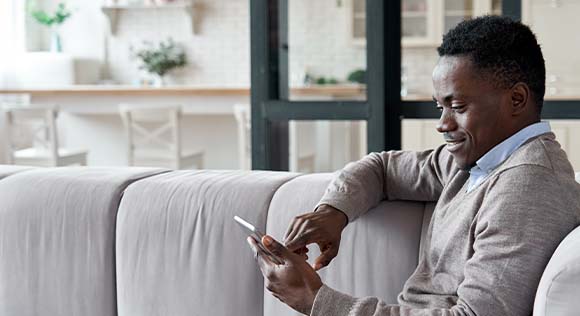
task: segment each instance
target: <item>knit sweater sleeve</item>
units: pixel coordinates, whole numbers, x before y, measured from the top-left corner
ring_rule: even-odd
[[[450,309],[440,309],[436,308],[426,309],[412,308],[399,305],[387,304],[375,297],[355,298],[332,289],[324,284],[316,296],[310,316],[455,316],[474,315],[460,306],[456,306]]]
[[[337,173],[327,188],[325,194],[317,205],[328,204],[344,212],[351,221],[358,217],[383,200],[437,201],[445,184],[448,180],[452,171],[456,170],[453,164],[451,156],[444,145],[434,150],[420,152],[402,151],[393,151],[369,154],[357,162],[350,163]]]
[[[535,293],[543,271],[556,247],[567,234],[578,225],[577,219],[578,207],[573,194],[577,191],[568,189],[555,178],[551,170],[540,166],[525,166],[507,170],[493,179],[474,222],[473,256],[466,262],[463,272],[464,279],[457,290],[458,299],[456,304],[446,309],[425,309],[396,305],[389,305],[376,298],[354,298],[325,286],[321,288],[315,300],[311,316],[390,316],[407,315],[411,316],[460,315],[480,316],[495,315],[529,316],[532,312]]]

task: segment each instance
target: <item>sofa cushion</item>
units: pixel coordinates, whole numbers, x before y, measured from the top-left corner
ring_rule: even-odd
[[[141,178],[161,172],[161,170],[145,169],[63,168],[36,169],[18,173],[0,180],[0,259],[0,315],[116,315],[114,244],[115,218],[122,192],[129,183]]]
[[[0,179],[2,179],[11,175],[28,170],[31,170],[35,168],[33,167],[24,166],[12,165],[0,165]]]
[[[424,217],[425,203],[406,202],[399,201],[395,202],[383,202],[355,221],[349,224],[344,230],[338,255],[329,266],[319,271],[324,283],[337,290],[356,296],[377,296],[389,303],[395,303],[397,296],[401,291],[406,280],[415,269],[418,262],[419,247]],[[321,198],[331,178],[331,174],[313,174],[300,176],[285,184],[274,195],[268,214],[267,232],[277,239],[281,241],[293,217],[311,211]],[[264,315],[297,315],[290,308],[280,302],[266,291],[264,300]],[[319,254],[317,246],[311,245],[308,259],[312,263]]]
[[[275,191],[284,183],[297,175],[289,173],[226,171],[177,171],[149,178],[129,186],[120,205],[117,228],[117,279],[119,315],[175,315],[250,316],[261,315],[263,307],[263,280],[246,240],[247,234],[232,220],[236,214],[253,223],[261,230],[265,230],[268,207]]]
[[[573,231],[563,240],[554,253],[543,274],[537,290],[534,306],[534,315],[539,316],[573,316],[578,314],[578,305],[576,301],[580,296],[580,255],[580,226]],[[576,181],[580,183],[580,172],[576,172]]]
[[[538,288],[534,306],[534,315],[541,316],[573,316],[578,315],[578,298],[580,298],[580,250],[580,227],[578,227],[563,240],[556,250],[544,272]]]

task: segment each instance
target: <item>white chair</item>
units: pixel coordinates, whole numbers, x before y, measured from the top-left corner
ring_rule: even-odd
[[[4,93],[0,93],[0,104],[5,105],[3,104],[15,106],[16,105],[27,105],[31,103],[31,98],[30,94],[22,94]]]
[[[242,170],[252,170],[251,161],[251,118],[249,106],[248,104],[234,104],[234,115],[237,123],[238,137],[238,146],[239,168]]]
[[[71,165],[86,165],[88,151],[84,149],[59,148],[59,143],[56,119],[58,115],[58,108],[54,105],[4,105],[3,109],[5,117],[5,131],[7,142],[7,162],[10,164],[53,167]]]
[[[145,166],[166,167],[176,169],[181,169],[195,166],[198,170],[203,168],[204,151],[183,151],[181,141],[181,121],[182,111],[180,106],[142,106],[126,104],[121,104],[119,107],[120,113],[124,123],[127,139],[128,164],[131,166]]]
[[[251,119],[250,106],[247,104],[234,104],[234,115],[236,119],[238,128],[238,148],[240,169],[245,170],[251,170]],[[312,152],[304,153],[299,150],[298,141],[298,130],[295,121],[289,121],[289,139],[290,143],[289,154],[289,171],[296,172],[310,173],[315,172],[315,154]]]

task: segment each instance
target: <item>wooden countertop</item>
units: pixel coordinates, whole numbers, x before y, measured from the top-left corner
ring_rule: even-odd
[[[6,89],[0,90],[0,93],[11,94],[53,95],[68,95],[73,94],[96,95],[188,95],[205,95],[209,96],[216,95],[249,95],[249,88],[245,87],[233,87],[229,88],[225,87],[197,86],[177,86],[155,87],[139,86],[117,85],[74,85],[65,87],[43,88],[15,89]]]
[[[72,85],[74,86],[43,88],[13,89],[0,89],[0,94],[30,94],[33,96],[51,96],[74,95],[102,95],[113,96],[117,95],[132,96],[181,96],[185,95],[200,96],[250,96],[250,91],[249,87],[228,87],[206,86],[172,86],[160,87],[117,85]],[[341,99],[363,99],[366,92],[366,85],[349,84],[347,85],[315,85],[304,87],[292,88],[290,92],[294,96],[305,99],[309,96],[323,96]],[[431,96],[407,96],[404,100],[414,100],[419,101],[426,100],[431,101]]]
[[[0,94],[30,94],[34,96],[69,95],[128,95],[145,96],[156,95],[160,96],[169,95],[219,96],[250,96],[250,87],[197,86],[174,86],[156,87],[140,86],[118,85],[71,85],[73,86],[46,88],[10,89],[0,89]],[[306,87],[291,88],[291,94],[300,97],[312,95],[321,96],[330,96],[340,98],[345,98],[352,97],[357,99],[363,96],[366,91],[366,85],[349,84],[345,85],[314,85]],[[402,99],[408,101],[432,101],[431,95],[408,95]],[[553,95],[545,97],[546,100],[579,100],[580,96],[564,96]]]
[[[171,86],[159,87],[137,86],[115,85],[74,85],[65,87],[17,89],[0,89],[0,93],[11,94],[53,95],[85,94],[127,95],[192,95],[215,96],[250,96],[250,91],[249,87],[226,87],[204,86]],[[295,88],[291,89],[291,93],[297,95],[324,95],[341,96],[360,95],[364,93],[366,89],[364,85],[342,85],[338,86],[316,86]]]

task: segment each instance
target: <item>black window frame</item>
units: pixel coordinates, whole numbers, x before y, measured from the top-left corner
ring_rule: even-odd
[[[400,91],[401,86],[400,73],[401,54],[400,31],[400,1],[366,0],[367,48],[367,97],[365,101],[292,101],[288,99],[288,0],[250,0],[251,56],[251,100],[252,140],[252,168],[266,170],[288,170],[288,120],[367,120],[368,151],[376,151],[401,148],[401,133],[400,108],[401,104]],[[393,15],[396,18],[385,18]]]
[[[440,114],[430,100],[418,101],[402,100],[400,95],[401,83],[401,1],[366,0],[367,95],[366,101],[288,101],[288,0],[250,0],[251,56],[251,109],[252,131],[252,168],[262,170],[288,170],[288,120],[367,120],[368,152],[396,149],[401,149],[401,123],[403,118],[416,119],[438,119]],[[542,119],[580,119],[580,100],[545,100],[543,110]],[[502,14],[521,20],[521,0],[502,0]]]

